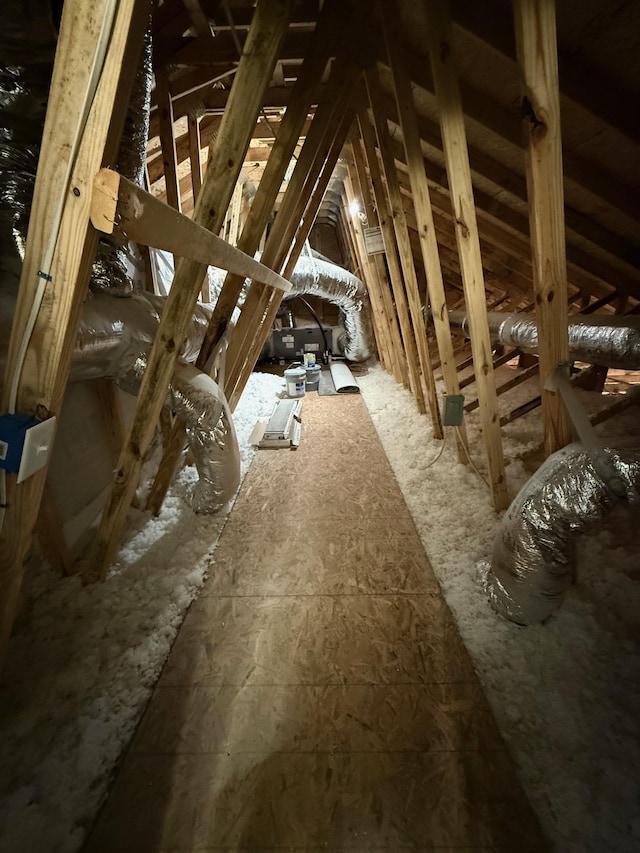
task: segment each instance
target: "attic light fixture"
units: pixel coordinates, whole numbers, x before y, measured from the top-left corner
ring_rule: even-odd
[[[349,203],[348,208],[349,212],[353,218],[357,218],[361,211],[360,203],[356,200],[354,200]]]

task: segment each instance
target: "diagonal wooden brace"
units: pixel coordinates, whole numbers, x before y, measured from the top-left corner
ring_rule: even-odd
[[[197,262],[215,266],[286,292],[291,289],[291,284],[284,278],[200,225],[112,170],[104,168],[97,173],[94,181],[90,216],[93,226],[103,233],[114,234],[141,244],[164,250]]]

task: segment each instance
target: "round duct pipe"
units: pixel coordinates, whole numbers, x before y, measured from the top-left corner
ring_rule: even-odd
[[[570,318],[568,330],[570,358],[584,362],[626,370],[640,370],[640,318],[627,316],[591,316],[587,318]],[[512,346],[527,352],[536,352],[538,347],[538,332],[536,320],[533,315],[511,313],[489,312],[487,316],[491,338],[495,342]],[[449,318],[452,326],[467,330],[467,313],[463,311],[449,311]]]

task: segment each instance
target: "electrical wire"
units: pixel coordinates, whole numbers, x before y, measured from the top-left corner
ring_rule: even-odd
[[[428,469],[434,465],[441,457],[444,451],[446,445],[448,432],[445,431],[443,440],[440,448],[438,452],[434,458],[424,467]]]
[[[81,114],[72,143],[60,194],[56,202],[51,231],[37,275],[38,283],[21,342],[19,347],[14,370],[11,378],[8,409],[10,414],[15,415],[20,381],[29,344],[34,330],[48,284],[52,282],[50,270],[60,231],[64,207],[68,193],[72,172],[76,162],[81,140],[84,134],[97,89],[101,78],[110,41],[117,9],[117,0],[108,0],[101,26],[90,75],[83,98]],[[7,506],[6,469],[0,469],[0,532],[3,527]]]
[[[307,308],[309,312],[315,320],[321,332],[324,342],[325,348],[325,352],[328,353],[329,349],[326,334],[321,322],[317,314],[313,308],[307,300],[299,295],[292,298],[297,299],[303,303]]]
[[[9,409],[10,414],[15,414],[20,380],[28,347],[42,303],[47,286],[52,281],[50,269],[61,226],[62,217],[72,171],[75,165],[81,138],[84,133],[93,101],[103,69],[117,6],[117,0],[109,0],[102,23],[90,76],[83,100],[81,116],[72,143],[70,156],[67,165],[61,191],[57,200],[53,221],[53,225],[38,274],[38,284],[21,343],[19,348],[10,388]]]
[[[488,482],[480,472],[476,466],[471,458],[468,450],[460,432],[459,426],[455,426],[454,429],[455,429],[468,461],[470,465],[473,470],[488,489],[491,490]]]

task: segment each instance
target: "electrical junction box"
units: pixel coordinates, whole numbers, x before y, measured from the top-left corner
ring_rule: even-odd
[[[0,467],[10,473],[18,473],[17,482],[20,483],[44,466],[47,462],[53,442],[57,422],[55,416],[41,422],[31,415],[5,414],[0,417]]]
[[[464,395],[446,395],[445,400],[443,426],[459,426],[463,423],[464,407]]]

